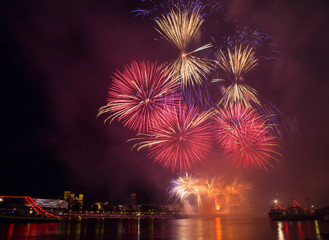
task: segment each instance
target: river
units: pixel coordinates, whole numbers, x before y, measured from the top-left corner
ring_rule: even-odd
[[[106,239],[158,239],[209,240],[213,239],[222,240],[242,240],[284,240],[313,239],[320,240],[329,238],[325,238],[327,233],[329,236],[329,221],[320,220],[310,221],[271,221],[265,216],[252,217],[248,216],[222,216],[224,217],[210,218],[180,219],[108,219],[106,220],[100,219],[73,221],[64,221],[53,223],[0,223],[0,239],[5,239],[9,240],[22,239],[36,240],[45,239],[97,239],[101,240]]]

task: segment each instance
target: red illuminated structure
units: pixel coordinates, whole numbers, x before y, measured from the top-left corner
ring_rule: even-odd
[[[56,221],[59,217],[50,213],[46,211],[42,208],[29,196],[0,196],[0,208],[1,212],[0,217],[1,219],[12,220],[16,220],[37,221]]]

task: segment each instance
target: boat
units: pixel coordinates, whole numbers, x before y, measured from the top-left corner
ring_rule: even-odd
[[[271,220],[276,221],[286,221],[284,220],[291,221],[312,220],[317,220],[322,219],[323,216],[320,214],[316,214],[305,209],[300,207],[290,207],[287,209],[273,209],[269,212],[269,216]]]
[[[278,209],[271,209],[269,213],[269,215],[270,219],[274,221],[283,220],[287,220],[287,213],[285,209],[280,208]]]
[[[293,201],[292,206],[288,207],[287,209],[283,208],[275,202],[274,206],[270,211],[268,214],[270,219],[273,221],[293,221],[312,220],[318,220],[323,218],[323,216],[320,212],[316,211],[310,211],[307,209],[303,207],[294,200]]]
[[[34,200],[29,196],[0,196],[0,221],[17,222],[56,222],[60,220],[59,216],[50,213],[46,211],[36,204]]]

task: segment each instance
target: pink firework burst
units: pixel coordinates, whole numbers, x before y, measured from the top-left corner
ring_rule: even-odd
[[[140,62],[133,61],[131,64],[126,66],[122,72],[118,71],[114,74],[113,81],[109,89],[108,96],[108,104],[99,109],[98,115],[109,114],[109,115],[105,120],[105,122],[109,121],[111,123],[116,117],[119,121],[123,121],[123,124],[130,129],[140,132],[145,132],[162,118],[163,110],[167,104],[174,104],[179,98],[177,91],[177,83],[168,76],[164,70],[155,63],[142,61]]]
[[[268,165],[272,167],[271,163],[273,160],[277,161],[277,156],[280,156],[276,149],[278,148],[277,138],[271,135],[271,126],[265,116],[259,116],[255,109],[239,105],[230,105],[223,109],[216,110],[215,116],[217,129],[217,139],[224,151],[233,159],[233,163],[248,169],[253,167],[267,169]]]
[[[149,156],[166,167],[175,170],[184,171],[201,162],[207,155],[211,148],[213,134],[210,127],[210,112],[197,113],[199,108],[189,107],[185,104],[174,107],[168,107],[165,112],[164,118],[156,126],[151,128],[148,134],[143,134],[138,138],[134,139],[141,141],[134,145],[138,147],[137,150],[144,148],[149,148],[150,153]]]

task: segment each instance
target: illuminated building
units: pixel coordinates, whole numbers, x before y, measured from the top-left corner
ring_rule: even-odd
[[[65,200],[52,199],[48,199],[32,198],[38,206],[39,206],[45,209],[57,209],[55,210],[63,209],[67,210],[69,206],[69,203]]]
[[[69,204],[69,209],[74,210],[81,210],[83,206],[83,194],[76,194],[70,191],[64,191],[64,200],[66,200]]]

